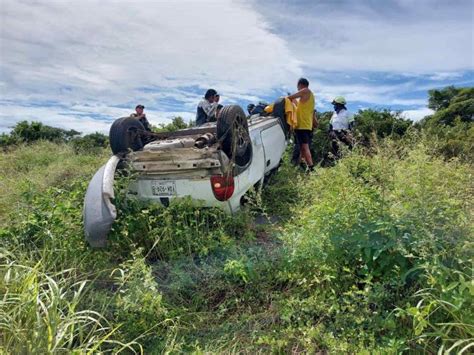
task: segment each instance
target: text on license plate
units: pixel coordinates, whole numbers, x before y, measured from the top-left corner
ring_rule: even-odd
[[[152,181],[151,187],[152,189],[152,194],[156,196],[171,196],[176,195],[176,186],[175,181]]]

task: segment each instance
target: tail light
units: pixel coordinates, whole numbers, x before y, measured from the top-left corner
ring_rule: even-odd
[[[229,199],[233,195],[234,189],[234,180],[233,176],[212,175],[211,178],[211,184],[214,195],[218,201],[225,201]]]

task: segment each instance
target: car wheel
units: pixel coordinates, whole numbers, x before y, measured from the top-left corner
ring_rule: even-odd
[[[110,144],[113,154],[117,154],[119,153],[126,152],[130,149],[133,151],[137,151],[142,149],[144,145],[141,135],[141,132],[145,130],[143,125],[138,119],[131,117],[124,117],[116,120],[112,125],[109,132],[109,138]]]
[[[234,160],[237,165],[244,166],[250,162],[252,155],[252,147],[246,115],[240,106],[236,105],[230,105],[223,108],[219,116],[217,123],[217,137],[221,144],[222,150],[227,154],[230,159]]]

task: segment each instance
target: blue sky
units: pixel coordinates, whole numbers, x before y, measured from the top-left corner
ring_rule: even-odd
[[[237,103],[243,106],[261,100],[270,101],[295,89],[296,80],[302,76],[307,77],[316,95],[318,110],[331,110],[329,103],[335,95],[346,95],[351,111],[372,107],[402,111],[406,117],[416,120],[431,112],[426,108],[427,90],[449,85],[474,86],[473,4],[471,0],[442,1],[374,0],[359,1],[275,0],[156,1],[146,0],[1,0],[0,8],[0,132],[8,131],[19,120],[38,120],[50,125],[78,130],[87,133],[97,131],[106,132],[114,119],[132,112],[137,103],[145,104],[150,122],[155,124],[168,122],[175,114],[191,120],[195,115],[195,107],[206,89],[212,86],[221,92],[223,103]]]

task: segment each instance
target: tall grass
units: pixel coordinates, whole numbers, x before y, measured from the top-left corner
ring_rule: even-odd
[[[111,339],[116,329],[97,311],[85,309],[81,309],[81,301],[85,293],[90,291],[87,280],[80,281],[75,277],[73,269],[66,269],[56,273],[47,274],[39,270],[38,265],[32,266],[19,264],[9,253],[2,249],[0,268],[0,293],[3,297],[0,301],[0,324],[1,336],[0,348],[7,353],[18,354],[24,353],[35,354],[73,352],[93,352],[114,346],[125,349],[132,350],[131,344],[125,345]]]
[[[468,285],[472,280],[471,265],[473,245],[472,225],[473,199],[473,167],[455,160],[447,162],[430,154],[432,148],[419,141],[414,147],[405,147],[387,141],[380,144],[374,154],[369,156],[356,152],[340,161],[332,169],[322,169],[300,186],[299,203],[292,209],[293,217],[281,237],[284,242],[285,265],[279,276],[291,283],[293,291],[288,299],[282,301],[282,307],[291,313],[286,326],[298,329],[289,335],[291,342],[311,344],[310,338],[304,339],[312,328],[303,324],[318,324],[342,340],[337,347],[345,342],[360,342],[360,346],[380,344],[389,348],[434,351],[441,349],[460,350],[472,343],[473,331],[472,297]]]
[[[198,208],[187,199],[165,208],[125,198],[126,179],[118,187],[116,203],[119,214],[111,234],[109,249],[92,251],[84,241],[81,216],[83,198],[88,179],[106,156],[81,156],[70,154],[70,147],[45,143],[19,149],[2,156],[3,220],[0,229],[0,349],[5,353],[124,352],[268,353],[361,352],[395,353],[402,352],[470,352],[473,344],[472,255],[473,170],[470,164],[438,157],[430,142],[417,138],[403,142],[380,142],[368,152],[355,150],[331,167],[306,176],[286,164],[261,193],[257,191],[250,204],[251,210],[282,217],[276,225],[254,225],[248,211],[234,217],[217,210]]]
[[[79,178],[88,179],[97,168],[107,160],[108,152],[104,149],[97,154],[76,154],[71,146],[66,144],[57,144],[45,141],[29,145],[23,145],[0,155],[0,225],[8,225],[10,217],[9,213],[28,203],[30,198],[52,186],[61,187],[67,187],[70,181]]]

